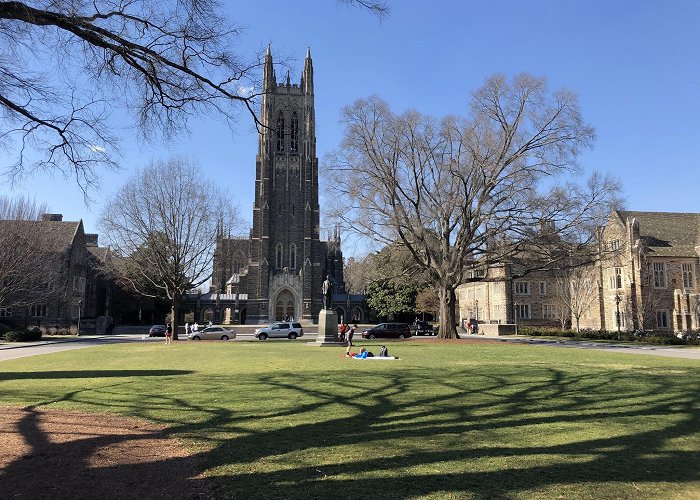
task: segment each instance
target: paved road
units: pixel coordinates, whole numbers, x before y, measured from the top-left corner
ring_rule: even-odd
[[[46,340],[39,343],[16,343],[0,344],[0,361],[83,348],[93,347],[118,343],[141,342],[163,342],[164,338],[150,338],[144,335],[134,334],[118,334],[109,336],[92,336],[55,340]],[[561,341],[533,338],[493,337],[477,335],[462,335],[462,338],[489,339],[504,342],[546,346],[558,348],[568,348],[591,349],[632,354],[651,355],[678,358],[700,360],[700,348],[694,347],[681,347],[644,345],[610,344],[591,342],[570,341],[566,340]],[[254,341],[253,328],[245,328],[238,331],[236,341]],[[301,341],[315,341],[317,332],[307,331]],[[271,341],[288,341],[285,339],[275,339]],[[429,339],[433,337],[418,337],[422,339]]]

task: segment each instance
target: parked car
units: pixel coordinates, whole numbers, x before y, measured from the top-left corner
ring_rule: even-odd
[[[255,338],[261,340],[265,340],[268,338],[288,338],[292,340],[303,336],[303,329],[300,323],[294,322],[290,323],[286,322],[280,322],[278,323],[272,323],[266,327],[260,328],[255,330]]]
[[[149,337],[165,337],[166,330],[166,326],[164,325],[153,325],[149,330]]]
[[[425,321],[415,321],[410,327],[412,334],[421,336],[422,335],[435,335],[434,329],[433,325]]]
[[[362,332],[362,338],[368,339],[383,338],[397,338],[401,339],[406,338],[410,338],[412,335],[408,324],[404,323],[381,323]]]
[[[235,331],[223,327],[215,326],[210,326],[187,335],[188,339],[195,340],[206,340],[210,339],[219,340],[217,339],[224,340],[235,339],[236,335]]]

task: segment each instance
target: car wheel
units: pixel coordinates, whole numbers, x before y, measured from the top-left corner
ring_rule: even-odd
[[[199,336],[195,336],[191,338],[194,340],[201,340]]]
[[[374,334],[370,334],[369,333],[368,338],[372,340],[376,339],[376,335]]]
[[[267,334],[263,333],[260,333],[258,337],[259,340],[263,341],[267,339]]]
[[[405,338],[404,334],[399,334],[398,338],[400,339],[404,339]]]
[[[295,340],[297,338],[297,334],[295,333],[290,333],[288,336],[289,339],[291,340]]]
[[[221,340],[226,341],[230,340],[228,339],[230,338],[226,335],[223,335],[221,338]]]

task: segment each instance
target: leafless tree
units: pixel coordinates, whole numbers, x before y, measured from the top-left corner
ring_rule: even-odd
[[[595,273],[590,266],[582,267],[571,267],[559,273],[554,282],[554,304],[556,308],[566,312],[566,316],[575,321],[576,332],[580,332],[580,319],[583,315],[590,307],[596,297],[598,289],[598,284],[595,277]]]
[[[331,186],[336,190],[336,216],[352,230],[386,243],[397,242],[408,249],[414,262],[428,273],[440,296],[440,336],[456,337],[455,288],[465,280],[469,264],[477,260],[486,265],[505,261],[521,252],[527,244],[529,253],[542,240],[542,250],[563,241],[560,251],[544,250],[534,260],[552,267],[566,256],[565,246],[586,244],[605,218],[618,187],[612,179],[594,175],[585,183],[565,182],[566,176],[580,171],[575,159],[581,149],[590,145],[594,137],[593,129],[584,122],[575,96],[569,91],[548,92],[545,81],[521,74],[510,82],[501,76],[494,76],[472,95],[469,114],[465,117],[448,117],[439,121],[411,110],[398,116],[378,97],[361,100],[343,110],[345,137],[339,149],[327,158]],[[540,238],[544,226],[557,238]]]
[[[64,256],[60,249],[54,248],[50,239],[50,233],[39,229],[41,214],[47,212],[46,205],[38,205],[33,201],[23,198],[10,198],[2,196],[0,200],[0,307],[10,309],[18,307],[43,306],[51,303],[55,305],[62,303],[65,295],[65,287],[61,277],[63,269],[62,260]]]
[[[237,208],[233,207],[230,201],[213,183],[202,180],[201,172],[192,164],[180,159],[172,159],[165,162],[155,162],[138,171],[107,204],[99,221],[115,252],[123,257],[119,270],[137,292],[150,297],[166,297],[171,300],[174,338],[177,339],[177,323],[181,298],[188,291],[205,283],[211,277],[213,256],[218,236],[240,228],[241,224]]]
[[[235,49],[241,29],[224,17],[223,8],[217,0],[26,0],[0,2],[0,145],[19,151],[9,173],[14,180],[32,170],[62,171],[67,177],[74,177],[84,190],[98,181],[99,167],[115,167],[119,145],[110,122],[112,108],[121,108],[134,118],[146,138],[158,131],[166,137],[185,129],[189,118],[201,113],[218,115],[232,123],[241,111],[248,113],[257,126],[258,68],[262,63],[261,55],[246,56]],[[381,16],[389,12],[385,2],[370,0],[338,0],[341,4],[355,5]]]

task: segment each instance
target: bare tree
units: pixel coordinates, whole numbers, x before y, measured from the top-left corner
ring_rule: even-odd
[[[187,127],[188,118],[201,113],[212,113],[234,122],[240,110],[249,114],[257,126],[258,68],[262,63],[261,55],[246,56],[235,50],[241,29],[223,16],[223,8],[217,0],[27,0],[0,2],[0,115],[3,123],[0,129],[0,144],[18,151],[10,172],[13,179],[35,169],[57,170],[75,179],[84,190],[98,180],[98,166],[115,167],[118,142],[110,125],[111,109],[121,107],[134,116],[145,138],[159,130],[167,137]],[[338,0],[341,4],[356,5],[383,17],[389,10],[381,0]]]
[[[336,191],[336,216],[351,229],[385,243],[397,242],[409,251],[413,262],[428,273],[440,296],[440,336],[456,337],[455,288],[466,279],[469,264],[478,260],[485,265],[505,261],[522,252],[526,244],[530,254],[541,240],[543,252],[532,260],[552,267],[566,256],[563,246],[583,245],[595,236],[595,227],[604,220],[618,187],[615,181],[595,175],[583,184],[564,182],[565,175],[580,172],[575,160],[581,149],[590,145],[594,136],[593,129],[583,122],[575,95],[565,90],[549,93],[544,80],[521,74],[509,83],[502,75],[489,78],[483,87],[473,93],[468,117],[448,117],[439,121],[412,111],[397,116],[377,97],[361,100],[343,110],[345,137],[338,151],[328,156],[330,184]],[[539,238],[542,227],[548,227],[558,238]],[[560,251],[550,250],[557,241],[562,242]]]
[[[555,292],[554,299],[554,305],[574,321],[576,331],[580,332],[580,319],[583,315],[590,307],[596,297],[598,289],[598,284],[594,273],[590,267],[572,267],[558,274],[554,283]]]
[[[172,305],[173,336],[177,340],[177,325],[181,297],[188,291],[205,283],[211,277],[213,256],[217,237],[241,226],[238,211],[213,183],[202,180],[201,172],[192,164],[180,159],[172,159],[166,162],[156,162],[138,171],[106,206],[99,221],[116,253],[124,258],[120,267],[123,276],[139,294],[154,297],[167,297]]]

